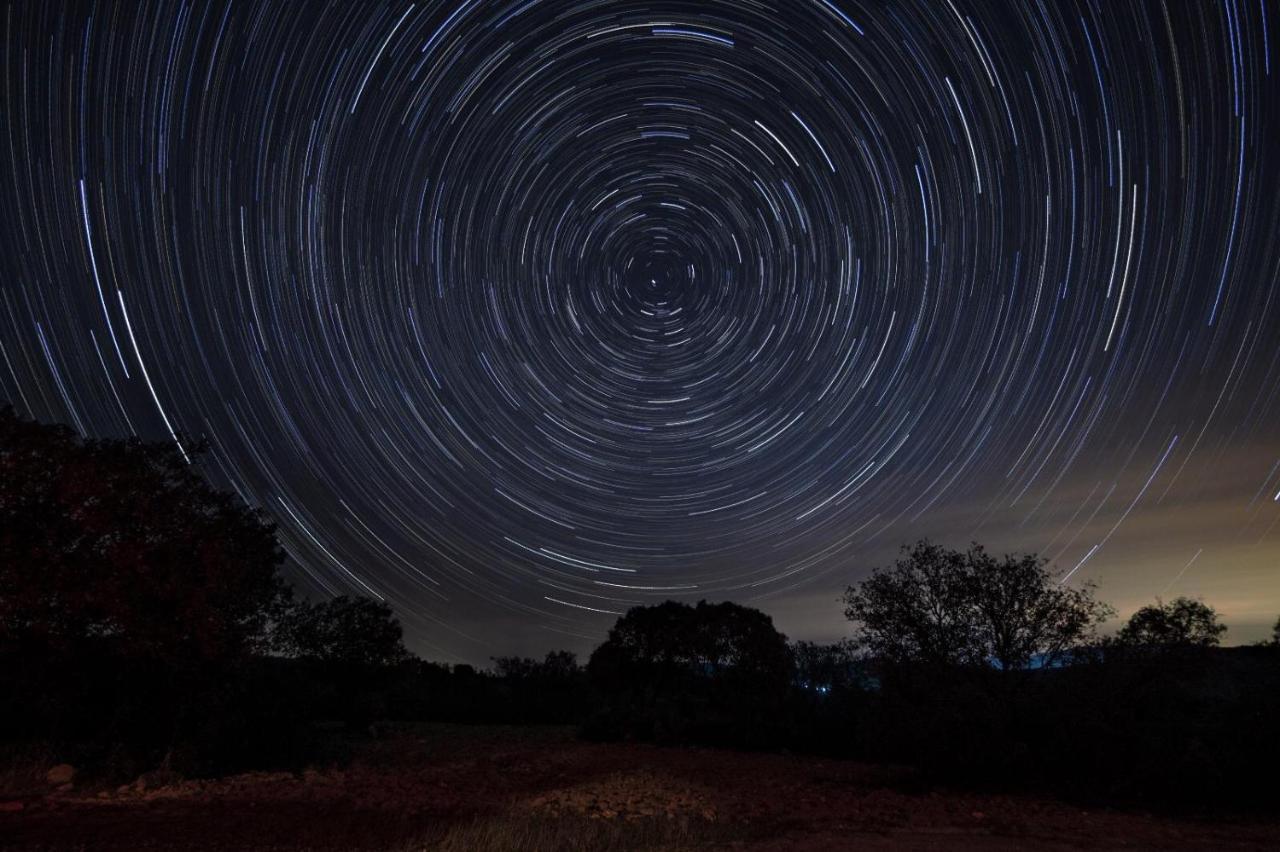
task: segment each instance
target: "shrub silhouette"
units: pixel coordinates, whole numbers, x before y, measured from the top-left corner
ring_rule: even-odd
[[[617,736],[675,742],[691,741],[753,746],[778,741],[785,727],[782,715],[792,676],[792,663],[785,637],[773,627],[771,619],[760,611],[731,603],[689,605],[670,601],[658,605],[632,608],[615,623],[606,640],[591,656],[588,666],[589,681],[600,697],[600,708],[586,729],[595,736]]]

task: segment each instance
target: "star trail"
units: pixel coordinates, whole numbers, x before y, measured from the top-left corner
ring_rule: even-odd
[[[590,647],[628,606],[666,599],[732,599],[762,607],[799,639],[839,636],[841,589],[918,537],[1043,552],[1074,582],[1092,580],[1123,610],[1165,593],[1205,595],[1243,641],[1280,609],[1280,6],[1266,0],[1171,2],[611,2],[184,2],[180,0],[56,3],[34,0],[4,5],[0,186],[0,395],[30,417],[65,422],[88,435],[209,440],[205,471],[277,520],[296,582],[309,593],[376,595],[396,607],[414,649],[436,658],[482,661],[492,654]]]

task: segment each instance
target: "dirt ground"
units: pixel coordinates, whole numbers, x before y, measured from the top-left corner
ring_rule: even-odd
[[[1280,821],[1209,822],[1079,807],[1047,799],[924,789],[909,771],[811,757],[579,742],[565,729],[428,725],[405,728],[363,745],[344,769],[318,768],[299,773],[254,773],[207,781],[156,778],[122,788],[84,780],[58,792],[33,784],[0,797],[0,848],[22,850],[336,849],[419,850],[547,849],[994,850],[1049,849],[1280,850]]]

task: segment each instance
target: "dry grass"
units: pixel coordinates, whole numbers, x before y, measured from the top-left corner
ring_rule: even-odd
[[[616,773],[601,779],[571,787],[556,789],[530,799],[526,804],[526,809],[549,816],[580,816],[596,819],[634,821],[657,817],[710,823],[717,821],[717,810],[713,800],[714,793],[700,786],[689,784],[669,775],[642,771]]]
[[[690,817],[660,817],[606,818],[566,814],[555,815],[519,809],[457,825],[447,830],[442,837],[428,837],[402,847],[397,852],[509,852],[514,849],[535,852],[577,852],[586,849],[634,851],[641,850],[682,850],[703,849],[749,838],[743,828]]]
[[[321,766],[299,773],[250,773],[222,778],[127,786],[85,773],[70,790],[51,789],[44,776],[53,755],[33,751],[1,762],[0,781],[14,791],[0,798],[0,848],[36,852],[173,852],[177,850],[285,852],[552,850],[664,850],[739,848],[768,850],[907,849],[913,850],[1152,849],[1252,852],[1277,849],[1280,826],[1274,819],[1234,823],[1206,823],[1106,810],[1093,811],[1053,799],[936,789],[915,782],[912,772],[803,756],[581,742],[566,730],[397,725],[378,740],[357,743],[353,760],[341,767]]]
[[[508,810],[452,826],[441,836],[424,838],[406,847],[404,851],[472,852],[530,850],[552,852],[591,849],[626,850],[678,850],[703,848],[748,839],[747,825],[729,825],[718,819],[712,791],[665,774],[640,770],[613,773],[584,783],[555,789],[525,800]]]

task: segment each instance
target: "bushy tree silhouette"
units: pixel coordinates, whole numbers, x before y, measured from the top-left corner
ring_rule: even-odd
[[[318,603],[301,601],[291,606],[281,619],[276,631],[278,649],[288,656],[328,663],[351,664],[371,666],[389,665],[403,661],[409,655],[402,642],[403,631],[390,606],[386,602],[360,597],[341,596]]]
[[[594,651],[587,666],[591,682],[603,698],[603,713],[595,720],[596,733],[644,738],[744,743],[772,739],[791,680],[792,663],[785,637],[774,628],[771,619],[761,611],[731,603],[687,605],[671,600],[655,606],[633,608],[617,620],[606,641]]]
[[[285,558],[272,526],[261,514],[211,486],[198,472],[203,446],[189,440],[187,456],[171,443],[83,439],[67,427],[30,421],[5,406],[0,419],[0,736],[54,742],[89,761],[109,758],[118,767],[145,768],[162,758],[164,767],[187,770],[270,759],[288,739],[290,708],[278,711],[262,701],[260,653],[269,647],[272,629],[291,597],[278,571]]]
[[[105,643],[126,656],[173,660],[226,660],[260,649],[271,622],[289,596],[277,572],[285,557],[270,523],[230,495],[212,488],[173,444],[126,440],[83,440],[67,427],[26,420],[7,407],[0,409],[0,644],[22,645],[32,652],[70,652],[87,642]],[[199,444],[188,452],[199,457]]]
[[[845,593],[845,614],[855,625],[854,641],[870,655],[890,663],[908,663],[947,667],[998,667],[1005,671],[1057,665],[1074,650],[1090,641],[1097,626],[1111,614],[1111,608],[1095,600],[1093,586],[1066,587],[1047,569],[1046,562],[1033,554],[993,557],[977,544],[961,552],[924,541],[906,549],[890,568],[880,569]]]
[[[307,693],[315,711],[329,718],[341,718],[351,732],[370,730],[373,722],[386,715],[388,692],[395,681],[395,666],[410,659],[402,641],[402,629],[390,606],[385,602],[368,598],[340,596],[318,603],[300,602],[290,607],[279,623],[276,632],[276,650],[296,661],[308,678]]]
[[[1168,603],[1157,600],[1156,604],[1145,606],[1136,611],[1116,636],[1116,640],[1121,646],[1171,649],[1217,646],[1228,629],[1220,620],[1215,610],[1204,602],[1184,597],[1180,597]]]
[[[850,586],[844,597],[846,617],[855,624],[854,640],[868,655],[894,662],[917,662],[935,665],[958,665],[983,661],[986,657],[978,644],[973,606],[966,596],[966,585],[959,581],[964,569],[963,554],[923,541],[908,550],[903,548],[903,554],[890,569],[878,569],[858,586]]]

